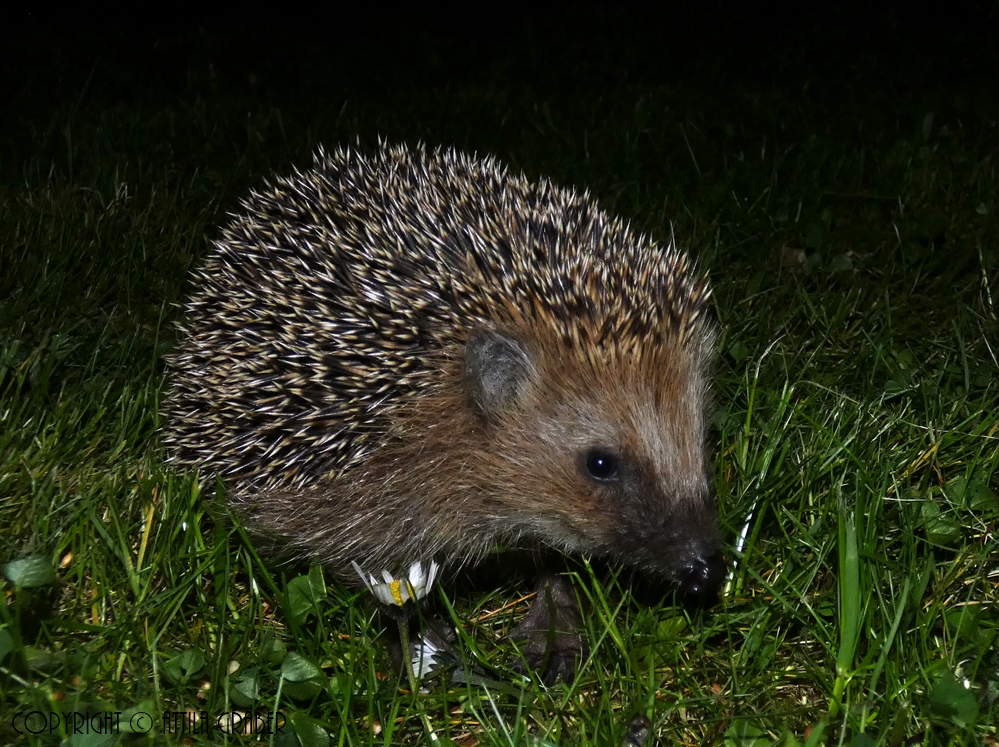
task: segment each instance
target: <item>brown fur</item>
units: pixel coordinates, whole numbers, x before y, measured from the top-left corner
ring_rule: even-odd
[[[288,540],[297,554],[327,565],[345,582],[357,584],[352,561],[364,568],[401,572],[415,561],[436,558],[452,566],[476,561],[498,545],[552,545],[566,552],[609,555],[626,564],[672,578],[679,571],[669,561],[680,554],[670,550],[695,534],[714,542],[714,510],[704,464],[706,367],[713,339],[707,332],[689,345],[654,349],[637,358],[586,355],[523,327],[516,334],[531,334],[537,375],[518,406],[489,423],[470,408],[459,349],[440,355],[439,386],[388,426],[388,436],[362,465],[303,488],[241,489],[234,496],[257,529]],[[646,491],[624,506],[608,488],[593,484],[579,472],[578,454],[595,443],[629,456]],[[652,524],[660,527],[660,539],[651,546],[645,535]]]

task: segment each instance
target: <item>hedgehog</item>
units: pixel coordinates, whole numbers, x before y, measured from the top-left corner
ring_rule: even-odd
[[[358,585],[356,568],[401,575],[418,561],[455,569],[479,562],[498,548],[543,549],[598,558],[674,584],[689,595],[713,596],[724,573],[714,494],[708,476],[709,383],[715,336],[708,281],[672,240],[663,245],[604,212],[590,195],[512,172],[497,160],[452,150],[382,144],[371,154],[356,148],[318,149],[311,169],[274,179],[243,201],[193,277],[194,291],[184,305],[178,344],[167,360],[170,380],[163,403],[162,439],[169,463],[223,480],[228,501],[252,532],[302,560],[321,564],[346,585]],[[546,676],[570,675],[583,647],[574,592],[566,575],[543,568],[536,601],[516,631],[530,666],[547,666]]]

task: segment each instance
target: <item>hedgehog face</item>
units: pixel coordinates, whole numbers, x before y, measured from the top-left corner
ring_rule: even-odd
[[[506,520],[518,527],[517,532],[571,552],[597,554],[678,584],[686,592],[697,595],[714,593],[725,572],[716,534],[716,510],[705,467],[704,431],[705,387],[701,370],[690,364],[691,356],[658,355],[634,361],[583,359],[553,344],[543,347],[493,329],[471,336],[466,352],[466,383],[472,403],[489,424],[490,448],[495,465],[489,472],[508,513]]]
[[[717,516],[714,498],[706,475],[699,418],[674,406],[657,408],[652,398],[618,383],[597,387],[585,394],[574,394],[570,405],[561,407],[545,431],[560,434],[559,440],[545,439],[553,469],[557,460],[575,467],[571,482],[559,487],[564,506],[575,506],[567,524],[582,528],[578,550],[608,557],[622,564],[677,583],[684,592],[697,595],[714,593],[724,572],[716,531]]]

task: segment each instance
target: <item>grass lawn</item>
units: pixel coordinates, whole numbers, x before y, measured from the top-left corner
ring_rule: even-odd
[[[0,743],[88,745],[269,741],[282,745],[620,745],[636,714],[651,720],[647,745],[999,745],[999,94],[996,33],[986,27],[945,35],[875,16],[855,36],[850,21],[800,22],[796,37],[756,37],[735,18],[716,31],[704,17],[670,29],[593,14],[581,20],[545,19],[475,35],[404,18],[380,36],[256,25],[143,29],[27,25],[7,41],[0,71]],[[582,562],[578,583],[592,652],[573,683],[545,688],[508,670],[513,647],[502,638],[526,610],[524,578],[482,591],[438,588],[438,604],[451,611],[465,656],[489,667],[490,676],[457,684],[444,673],[416,695],[391,669],[385,644],[396,632],[373,622],[370,602],[305,569],[261,559],[216,499],[222,488],[164,468],[156,439],[164,366],[188,275],[239,198],[270,174],[308,165],[317,143],[376,145],[378,138],[492,153],[528,174],[587,188],[608,208],[665,242],[671,235],[710,272],[721,333],[715,392],[714,473],[731,576],[713,610],[687,610],[670,599],[635,599],[632,578]],[[255,736],[233,736],[227,717],[259,714]],[[184,714],[200,714],[191,733],[181,733]]]

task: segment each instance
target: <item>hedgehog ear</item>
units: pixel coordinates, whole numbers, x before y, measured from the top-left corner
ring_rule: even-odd
[[[480,412],[488,417],[502,412],[519,399],[528,381],[533,377],[535,368],[531,353],[523,342],[517,338],[494,329],[480,329],[472,332],[465,346],[465,381],[473,403]]]

